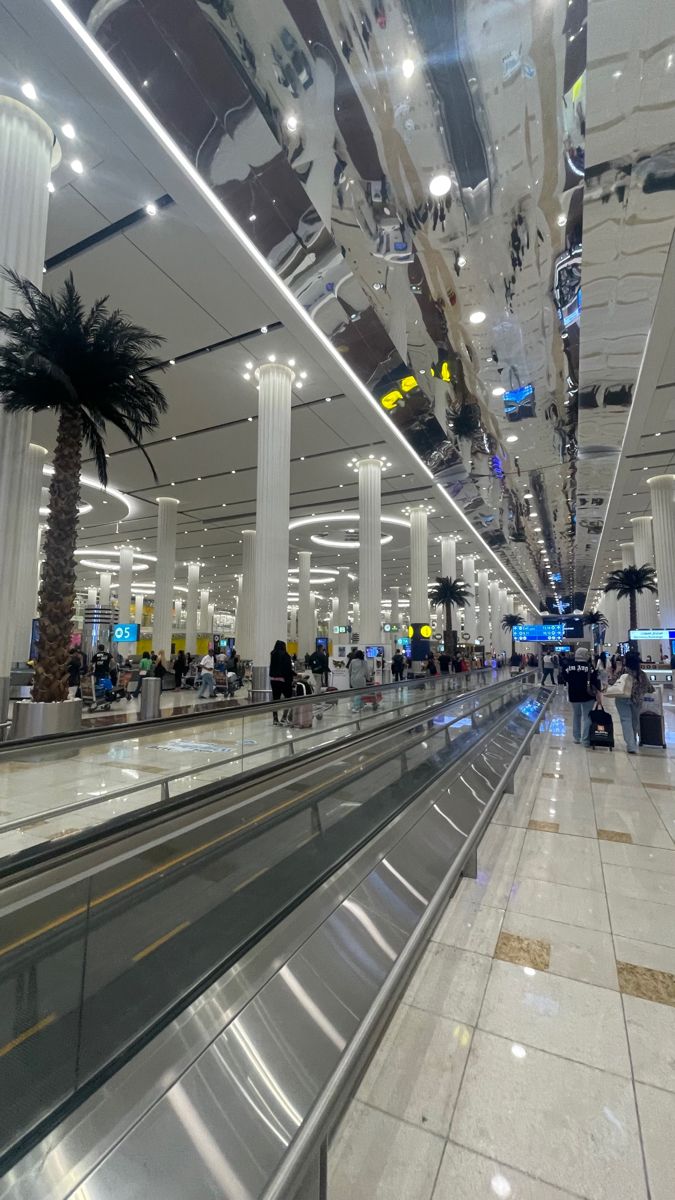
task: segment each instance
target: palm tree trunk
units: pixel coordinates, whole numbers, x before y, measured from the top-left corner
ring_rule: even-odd
[[[53,461],[54,470],[50,486],[50,516],[44,544],[44,564],[38,604],[40,640],[32,699],[39,702],[64,701],[68,695],[68,665],[75,597],[76,566],[74,553],[76,546],[79,519],[80,477],[82,445],[82,423],[79,411],[62,410]]]
[[[628,639],[630,642],[630,630],[638,628],[637,609],[637,594],[634,590],[629,593],[629,615],[630,627],[628,631]],[[631,642],[632,648],[636,648],[636,642]]]
[[[452,646],[452,606],[447,602],[444,607],[445,617],[444,644],[446,653],[451,652],[453,647]]]

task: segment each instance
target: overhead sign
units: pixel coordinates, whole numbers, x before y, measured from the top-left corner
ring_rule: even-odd
[[[631,640],[666,640],[675,639],[675,630],[651,629],[635,629],[630,631],[629,635]]]
[[[407,627],[399,624],[385,623],[383,625],[383,631],[387,633],[392,632],[397,632]]]
[[[533,642],[540,641],[545,642],[562,640],[565,636],[565,627],[564,623],[552,625],[525,625],[515,626],[513,629],[514,640],[518,642]]]
[[[120,643],[136,643],[139,639],[140,628],[139,624],[119,624],[114,627],[112,641]]]
[[[334,625],[333,628],[333,633],[340,634],[344,634],[352,631],[352,625]]]

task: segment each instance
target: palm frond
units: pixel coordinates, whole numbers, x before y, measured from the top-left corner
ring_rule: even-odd
[[[455,607],[464,607],[469,602],[473,593],[461,579],[454,580],[449,577],[436,577],[436,583],[429,591],[429,601],[435,607],[441,607],[449,604]]]
[[[655,577],[656,573],[654,568],[647,563],[642,566],[630,565],[612,571],[608,576],[603,589],[605,593],[616,592],[618,600],[645,592],[656,593],[658,590]]]
[[[505,614],[501,620],[501,629],[507,632],[511,631],[515,628],[524,624],[523,618],[521,616],[514,614]]]

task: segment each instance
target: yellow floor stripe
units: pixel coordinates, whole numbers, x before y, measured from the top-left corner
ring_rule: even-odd
[[[173,929],[156,940],[134,955],[132,961],[137,962],[143,959],[170,940],[174,936],[186,928],[191,923],[188,921],[184,921]]]
[[[0,1058],[6,1055],[29,1039],[32,1036],[36,1034],[53,1023],[56,1018],[56,1013],[52,1013],[43,1018],[34,1025],[0,1048]]]

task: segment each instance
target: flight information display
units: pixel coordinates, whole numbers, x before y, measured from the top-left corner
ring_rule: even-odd
[[[527,625],[515,626],[513,629],[514,640],[518,642],[546,642],[562,640],[565,636],[565,627],[564,623],[552,625]]]

